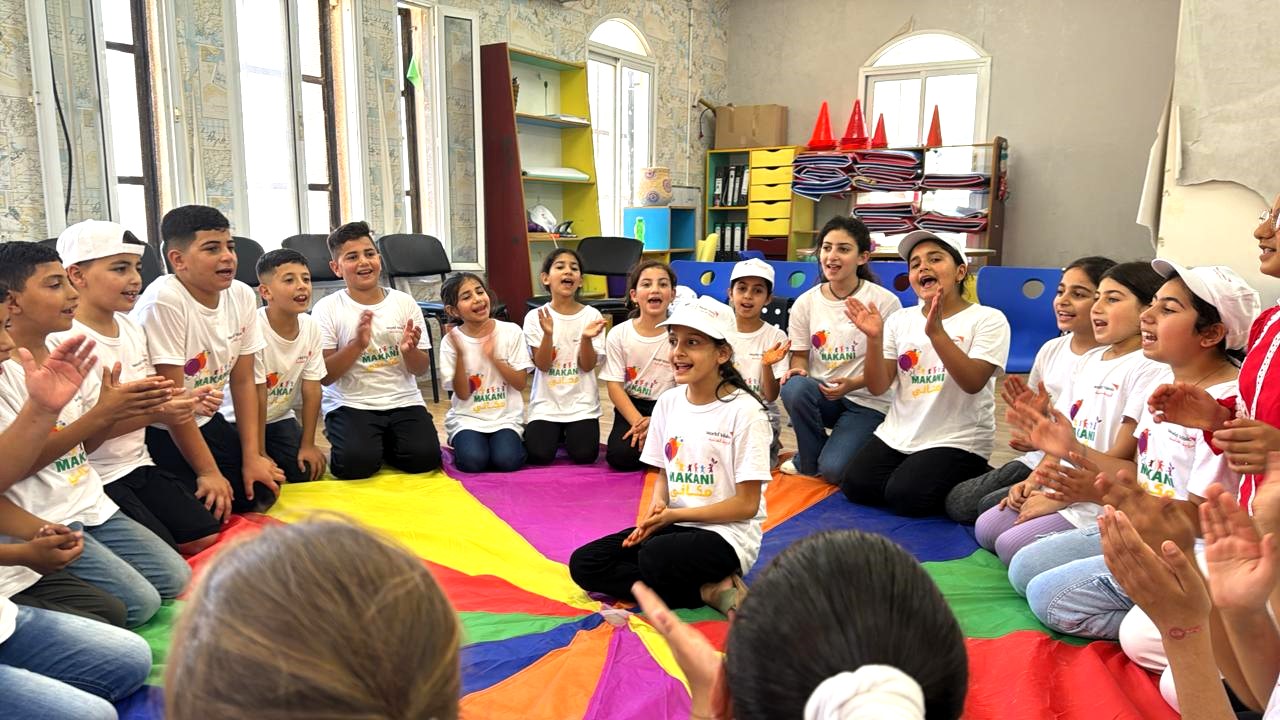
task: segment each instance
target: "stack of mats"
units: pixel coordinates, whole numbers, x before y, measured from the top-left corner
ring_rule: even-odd
[[[952,232],[971,233],[980,232],[986,229],[988,223],[986,210],[978,210],[956,216],[930,211],[922,214],[916,218],[916,224],[919,228],[935,232]]]
[[[916,206],[911,202],[896,202],[882,203],[866,202],[855,205],[852,212],[853,216],[861,219],[870,231],[891,234],[905,233],[915,229],[916,225],[914,221]]]
[[[923,174],[923,153],[919,151],[895,150],[868,150],[853,152],[853,185],[860,190],[888,192],[913,191],[919,187],[919,181]]]
[[[991,180],[990,175],[982,173],[963,173],[959,174],[931,173],[923,176],[919,186],[923,189],[966,189],[977,192],[989,189]]]
[[[565,564],[574,547],[634,523],[638,509],[647,506],[655,475],[611,472],[605,466],[578,467],[560,463],[509,474],[465,474],[447,464],[444,472],[414,475],[384,472],[367,481],[325,481],[287,486],[269,516],[235,517],[218,545],[276,522],[296,522],[318,512],[340,512],[404,542],[432,570],[459,613],[464,628],[462,717],[466,718],[687,719],[690,705],[686,683],[664,641],[640,614],[610,611],[615,622],[605,621],[603,605],[587,597],[570,579]],[[1089,643],[1048,633],[1008,584],[1005,569],[994,556],[976,547],[969,529],[942,519],[908,519],[849,503],[828,484],[798,476],[776,476],[766,491],[769,512],[760,559],[748,582],[787,545],[816,531],[852,527],[889,536],[921,560],[953,607],[968,641],[971,683],[966,717],[975,720],[1021,718],[1052,720],[1177,718],[1161,699],[1152,676],[1129,662],[1114,643]],[[161,682],[172,626],[184,603],[168,604],[141,632],[156,652],[152,683]],[[119,704],[122,718],[162,718],[159,687],[150,687]],[[678,613],[722,649],[728,627],[721,614],[704,608]],[[197,572],[217,547],[191,560]]]
[[[837,152],[804,152],[796,155],[793,160],[792,191],[796,194],[810,200],[817,201],[826,195],[839,195],[849,191],[851,184],[848,171],[852,164],[849,154]]]

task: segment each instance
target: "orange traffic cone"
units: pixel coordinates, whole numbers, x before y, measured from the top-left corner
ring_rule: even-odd
[[[925,145],[927,147],[940,147],[943,143],[940,128],[939,108],[936,104],[933,110],[933,114]]]
[[[877,124],[873,135],[870,141],[869,148],[887,148],[888,144],[884,124],[883,114],[879,114]]]
[[[866,149],[869,141],[866,132],[860,101],[855,99],[852,112],[844,135],[840,141],[839,149],[842,151]]]
[[[812,151],[832,150],[836,147],[836,143],[831,134],[828,104],[824,101],[821,106],[812,136],[807,145],[808,149]]]

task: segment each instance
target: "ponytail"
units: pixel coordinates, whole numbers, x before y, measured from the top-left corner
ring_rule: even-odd
[[[719,389],[727,385],[743,391],[760,403],[761,407],[767,410],[767,406],[764,400],[759,394],[752,390],[735,365],[731,354],[730,359],[719,365],[718,370],[721,379],[716,388],[716,396],[719,397]],[[728,345],[727,340],[715,340],[717,346]]]

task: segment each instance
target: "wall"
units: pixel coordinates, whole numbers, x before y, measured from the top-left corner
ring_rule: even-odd
[[[0,0],[0,240],[45,238],[46,220],[35,108],[31,101],[33,84],[26,13],[24,0]]]
[[[1060,265],[1079,255],[1099,253],[1127,259],[1154,255],[1147,230],[1134,222],[1150,145],[1171,84],[1178,15],[1178,1],[1029,0],[1017,3],[992,0],[809,0],[802,3],[767,0],[734,0],[729,13],[729,100],[739,104],[776,103],[790,106],[789,140],[800,145],[808,141],[821,101],[831,103],[833,131],[841,132],[857,92],[858,68],[885,42],[907,30],[939,28],[967,36],[992,55],[988,135],[1006,136],[1010,145],[1009,184],[1005,237],[1006,263],[1028,265]]]

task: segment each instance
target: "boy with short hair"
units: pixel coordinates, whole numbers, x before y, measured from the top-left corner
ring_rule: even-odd
[[[232,404],[239,422],[235,428],[220,414],[196,417],[197,433],[189,433],[185,426],[147,428],[147,445],[156,463],[173,473],[222,520],[232,512],[262,511],[273,505],[284,475],[262,451],[263,420],[254,373],[254,355],[264,346],[258,320],[256,293],[235,278],[237,258],[228,220],[219,210],[208,206],[189,205],[173,209],[163,217],[161,229],[166,257],[174,273],[162,276],[146,288],[131,316],[145,331],[149,353],[158,373],[191,392],[207,387],[220,392],[229,385],[222,404]]]
[[[330,464],[332,475],[341,479],[367,478],[376,472],[384,461],[403,472],[416,473],[438,469],[442,462],[437,432],[415,378],[429,368],[430,339],[423,335],[424,317],[416,302],[407,293],[380,286],[381,260],[366,222],[352,222],[339,227],[328,237],[332,271],[346,282],[346,289],[322,298],[313,309],[313,317],[320,328],[326,365],[322,407],[325,417],[325,432],[332,446]]]
[[[321,400],[321,382],[326,372],[319,327],[307,312],[310,304],[312,286],[306,258],[295,250],[277,249],[263,254],[256,266],[260,294],[267,306],[258,310],[265,346],[257,354],[255,367],[261,404],[266,407],[264,445],[266,453],[285,474],[287,482],[303,482],[317,479],[325,472],[325,455],[314,445]],[[302,400],[301,426],[293,411],[294,399],[300,392]],[[224,405],[223,413],[231,423],[236,421],[233,408]]]
[[[80,295],[71,330],[50,335],[50,346],[80,334],[95,341],[95,353],[102,368],[120,367],[120,381],[130,382],[154,375],[144,330],[126,315],[134,307],[141,290],[141,256],[145,245],[118,223],[90,220],[70,226],[58,236],[57,247],[69,279]],[[146,424],[191,425],[187,432],[193,432],[195,395],[183,392],[157,412],[125,427],[117,426],[118,433],[89,454],[88,459],[103,480],[106,494],[130,517],[186,555],[196,554],[217,541],[220,523],[178,478],[155,464],[146,447]],[[100,386],[95,375],[86,381],[84,388],[89,405],[97,404]]]
[[[140,426],[139,416],[149,416],[172,398],[171,383],[155,376],[120,384],[118,368],[104,371],[96,405],[90,403],[83,386],[60,412],[54,431],[48,435],[36,461],[21,470],[26,477],[8,489],[0,504],[7,526],[18,528],[19,536],[33,538],[47,533],[68,534],[83,527],[84,548],[80,557],[66,567],[72,574],[118,597],[126,605],[128,628],[143,624],[156,612],[162,599],[176,597],[190,580],[190,566],[165,542],[120,511],[104,491],[101,478],[86,458],[121,427]],[[55,250],[36,243],[12,242],[0,244],[0,285],[8,287],[9,330],[15,345],[28,351],[38,363],[50,357],[46,344],[49,334],[69,330],[79,298]],[[0,368],[0,424],[12,424],[28,396],[23,366],[9,359]],[[28,584],[23,593],[35,587],[8,569],[0,572],[0,587],[15,581]]]

